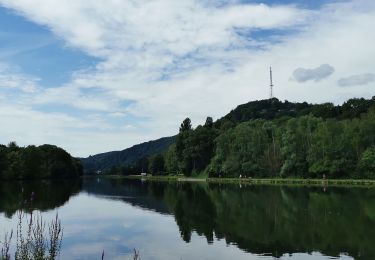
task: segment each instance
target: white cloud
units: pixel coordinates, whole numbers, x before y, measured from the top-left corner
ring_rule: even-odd
[[[344,87],[356,86],[361,85],[365,85],[371,83],[375,81],[375,74],[369,73],[365,73],[367,74],[363,74],[353,75],[348,77],[342,78],[338,80],[338,85]]]
[[[115,110],[117,107],[117,103],[120,101],[114,97],[108,96],[107,93],[85,93],[74,85],[70,85],[57,88],[50,88],[46,89],[35,96],[32,100],[34,104],[58,104],[69,105],[75,108],[79,109],[97,111],[104,111],[109,112]]]
[[[318,67],[313,69],[297,68],[293,73],[293,79],[300,83],[303,83],[307,81],[313,81],[317,82],[328,77],[334,73],[334,69],[331,65],[327,64],[323,64]]]
[[[37,83],[40,79],[27,75],[25,75],[19,72],[14,68],[12,68],[5,64],[1,64],[0,62],[0,88],[7,89],[14,89],[19,90],[23,92],[29,93],[36,92],[37,90]]]
[[[207,5],[203,5],[201,1],[189,0],[184,1],[164,0],[142,1],[121,1],[115,0],[90,2],[90,4],[83,0],[69,1],[53,0],[49,1],[37,0],[2,0],[1,3],[7,7],[12,8],[35,22],[46,25],[72,46],[81,48],[93,55],[107,58],[114,52],[118,51],[122,53],[138,51],[135,61],[128,60],[127,62],[140,62],[145,55],[146,57],[162,51],[164,55],[173,54],[182,55],[203,47],[224,46],[232,45],[237,39],[233,32],[233,27],[259,28],[278,28],[293,25],[304,20],[308,14],[304,11],[291,7],[271,7],[264,5],[229,5],[219,8]]]
[[[271,64],[274,70],[276,96],[281,99],[316,102],[326,101],[341,102],[346,98],[361,95],[369,98],[373,93],[374,81],[354,88],[340,88],[337,84],[338,79],[365,71],[375,71],[375,54],[372,50],[375,43],[372,25],[375,21],[375,3],[370,0],[360,0],[326,5],[319,12],[303,10],[293,6],[274,6],[247,4],[239,4],[235,1],[219,6],[213,1],[173,0],[133,1],[93,1],[89,4],[84,0],[0,0],[0,3],[35,22],[48,27],[68,45],[101,59],[94,70],[75,72],[71,81],[58,88],[42,89],[31,95],[24,105],[30,108],[27,113],[34,113],[33,106],[43,104],[62,104],[86,112],[87,116],[74,116],[75,120],[90,124],[84,134],[77,130],[68,131],[61,125],[47,124],[46,128],[56,131],[56,139],[47,139],[53,143],[67,147],[76,155],[85,155],[108,150],[124,148],[140,141],[175,134],[181,121],[189,115],[195,124],[203,123],[206,116],[220,117],[237,105],[253,99],[268,98],[268,68]],[[297,67],[314,68],[323,62],[335,67],[335,73],[319,82],[307,81],[302,85],[288,79]],[[276,42],[251,38],[254,29],[267,29],[276,34],[278,30],[290,30],[294,32],[286,35]],[[316,80],[327,74],[328,69],[318,75],[310,78]],[[13,134],[23,138],[21,131]],[[96,130],[90,127],[96,125],[101,129]],[[43,120],[50,120],[47,114]],[[107,124],[108,130],[101,128]]]

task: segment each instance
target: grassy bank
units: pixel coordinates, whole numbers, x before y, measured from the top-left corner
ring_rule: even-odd
[[[173,176],[145,176],[134,175],[130,176],[110,176],[115,178],[138,179],[142,179],[150,181],[184,181],[188,182],[203,181],[210,183],[232,183],[255,184],[284,185],[307,185],[330,186],[375,186],[375,180],[357,179],[325,179],[327,180],[319,179],[309,179],[287,178],[269,178],[265,179],[257,178],[203,178],[195,177]]]
[[[294,185],[308,185],[331,186],[337,186],[341,185],[348,186],[375,186],[375,180],[349,179],[325,179],[327,180],[319,179],[300,179],[284,178],[286,179],[279,178],[257,179],[245,178],[241,179],[235,178],[208,178],[207,181],[213,183],[240,183],[259,184]]]
[[[131,175],[129,176],[123,176],[123,178],[130,179],[140,179],[154,181],[178,181],[180,177],[178,176],[145,176],[135,175]]]

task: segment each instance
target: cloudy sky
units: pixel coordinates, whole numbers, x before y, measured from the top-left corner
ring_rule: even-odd
[[[62,147],[75,156],[83,156],[111,150],[120,150],[137,143],[175,134],[181,121],[189,116],[195,125],[203,123],[206,116],[219,118],[238,105],[252,100],[268,98],[268,70],[271,65],[274,71],[275,95],[280,100],[341,103],[351,97],[370,97],[375,95],[375,0],[368,0],[146,0],[0,0],[0,144],[15,140],[20,145],[52,143]]]

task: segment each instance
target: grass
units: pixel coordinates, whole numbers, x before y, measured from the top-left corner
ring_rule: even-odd
[[[117,176],[114,178],[137,179],[144,179],[150,181],[205,181],[211,183],[231,183],[262,184],[285,185],[305,185],[328,186],[375,186],[375,180],[359,179],[313,179],[291,178],[209,178],[203,175],[204,174],[192,177],[178,176],[175,175],[171,176],[141,176],[137,175],[127,176]]]
[[[208,174],[204,172],[200,172],[199,174],[191,176],[193,177],[191,178],[203,179],[207,179],[208,178]]]

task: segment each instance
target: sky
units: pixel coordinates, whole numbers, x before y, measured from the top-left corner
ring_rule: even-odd
[[[121,150],[138,143],[176,134],[180,123],[187,117],[191,118],[193,126],[204,123],[206,117],[220,118],[238,105],[249,101],[269,98],[269,67],[273,66],[274,94],[279,100],[341,103],[350,98],[357,97],[369,98],[375,95],[375,0],[225,0],[100,0],[96,1],[78,0],[0,0],[0,143],[6,144],[15,140],[20,146],[54,144],[65,149],[73,155],[82,157],[113,150]]]

